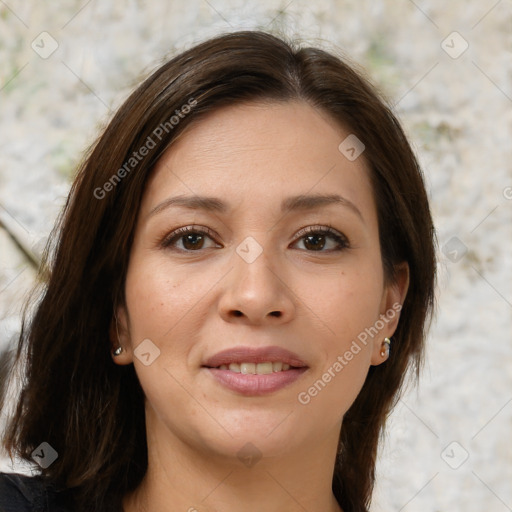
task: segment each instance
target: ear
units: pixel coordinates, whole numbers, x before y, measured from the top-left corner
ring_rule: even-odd
[[[130,340],[129,329],[128,315],[124,306],[118,306],[116,309],[111,321],[109,329],[109,337],[111,344],[111,352],[114,363],[121,365],[126,365],[132,363],[133,359]],[[121,346],[122,350],[118,356],[114,355],[114,351]]]
[[[384,288],[380,306],[380,318],[384,326],[375,337],[372,351],[371,364],[378,365],[387,360],[387,357],[382,357],[381,352],[385,338],[391,338],[396,330],[399,322],[400,314],[409,286],[409,266],[407,262],[403,262],[395,266],[395,277],[394,281],[388,283]]]

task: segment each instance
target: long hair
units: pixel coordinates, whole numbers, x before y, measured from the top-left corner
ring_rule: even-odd
[[[147,469],[147,447],[144,416],[144,395],[133,367],[113,364],[110,352],[109,328],[115,308],[125,302],[124,285],[137,216],[148,177],[158,159],[184,129],[208,113],[235,103],[263,100],[282,102],[301,99],[328,115],[363,141],[377,208],[382,261],[386,282],[393,282],[395,264],[406,261],[410,268],[410,282],[388,363],[371,367],[360,393],[343,418],[332,484],[333,493],[344,510],[367,512],[373,491],[378,443],[388,415],[398,399],[408,370],[420,370],[426,333],[434,305],[435,269],[435,234],[421,170],[396,117],[364,75],[343,59],[320,49],[298,46],[261,31],[242,31],[216,37],[191,48],[163,64],[131,94],[84,157],[59,220],[52,233],[53,251],[46,250],[42,266],[45,270],[44,290],[32,315],[24,313],[21,333],[11,367],[11,381],[16,364],[25,358],[20,399],[8,423],[3,444],[8,453],[32,462],[31,452],[45,441],[58,452],[58,460],[40,471],[48,483],[63,491],[62,496],[74,503],[74,510],[92,512],[120,510],[122,497],[139,485]],[[151,146],[143,157],[139,148]],[[5,382],[0,405],[5,405]]]

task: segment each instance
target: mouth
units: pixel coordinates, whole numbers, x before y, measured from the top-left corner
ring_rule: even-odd
[[[216,367],[205,366],[206,368],[222,370],[227,370],[236,373],[256,375],[264,375],[298,369],[304,366],[292,366],[289,364],[282,361],[267,361],[259,363],[249,362],[233,362],[229,364],[222,364]]]
[[[257,347],[238,346],[218,352],[214,355],[203,362],[202,366],[209,368],[217,368],[228,369],[235,372],[255,374],[257,372],[261,374],[268,373],[275,371],[286,371],[292,368],[302,368],[307,366],[305,362],[296,354],[286,349],[277,346]]]
[[[219,352],[205,362],[202,366],[217,382],[237,393],[249,396],[258,396],[277,391],[299,379],[310,368],[296,354],[280,347],[271,346],[262,348],[242,347],[237,347]]]

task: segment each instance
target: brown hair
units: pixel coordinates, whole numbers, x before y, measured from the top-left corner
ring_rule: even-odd
[[[144,412],[144,396],[133,366],[113,365],[108,331],[116,305],[124,303],[124,284],[137,215],[147,179],[160,156],[181,131],[210,111],[240,102],[262,100],[284,101],[303,100],[318,108],[355,134],[365,145],[364,157],[369,167],[377,209],[383,266],[386,278],[393,281],[395,265],[406,260],[410,268],[410,284],[387,364],[371,367],[360,394],[343,418],[332,485],[333,493],[345,511],[367,512],[373,490],[378,442],[387,416],[397,401],[408,369],[414,368],[417,375],[421,364],[425,337],[434,304],[435,268],[435,235],[421,171],[397,119],[367,80],[342,59],[316,48],[299,48],[265,32],[243,31],[217,37],[197,45],[164,63],[130,95],[84,158],[52,237],[57,238],[51,260],[46,249],[43,268],[49,268],[44,292],[29,323],[25,313],[14,364],[24,352],[27,360],[19,404],[8,424],[3,445],[8,450],[31,462],[31,452],[45,440],[59,453],[59,458],[41,474],[75,502],[74,511],[120,510],[122,497],[139,485],[148,467]],[[136,163],[129,158],[147,143],[150,136],[156,145]],[[155,132],[159,126],[162,133],[158,141]],[[178,124],[170,118],[179,115]]]

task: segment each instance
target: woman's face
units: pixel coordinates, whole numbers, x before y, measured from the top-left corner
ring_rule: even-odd
[[[370,366],[386,362],[380,353],[384,337],[394,334],[408,277],[391,286],[385,286],[379,243],[377,213],[364,156],[348,159],[338,148],[350,133],[304,102],[244,104],[218,110],[188,128],[159,161],[145,191],[135,231],[126,282],[126,309],[118,309],[120,341],[125,351],[114,360],[119,364],[133,363],[147,400],[146,410],[148,429],[213,455],[235,457],[248,442],[264,455],[274,456],[314,446],[322,438],[337,439],[343,416],[358,395]],[[192,233],[175,233],[179,228],[193,227]],[[277,371],[286,360],[291,369]],[[321,233],[331,225],[332,233]]]

